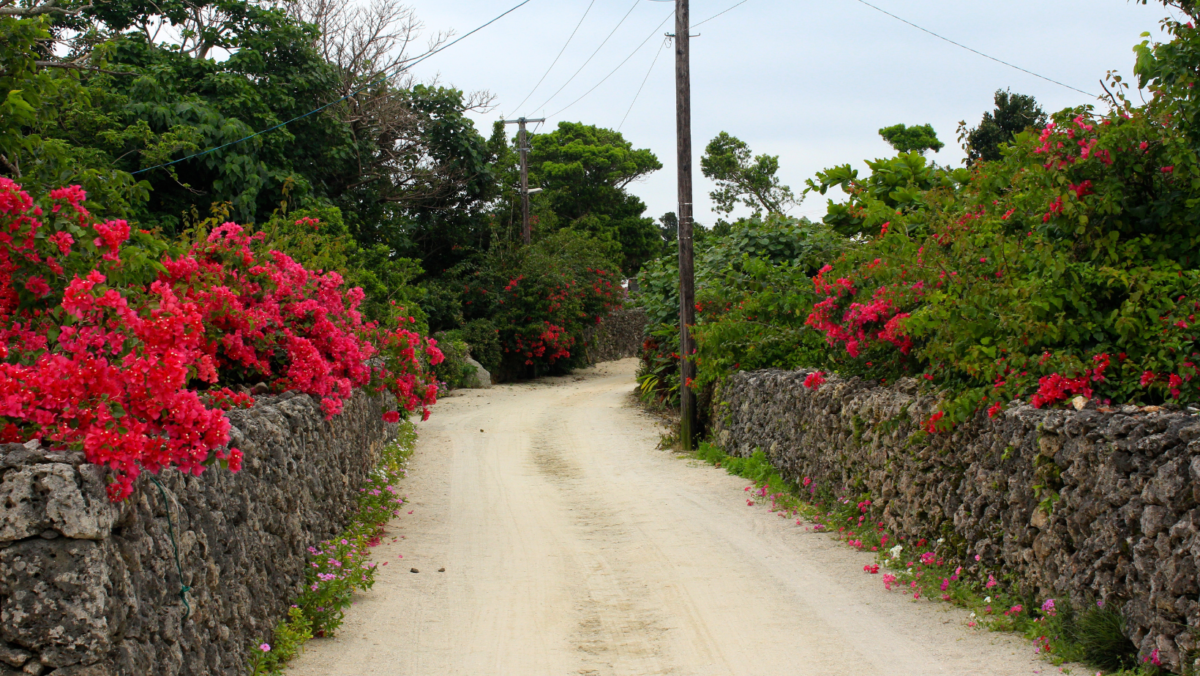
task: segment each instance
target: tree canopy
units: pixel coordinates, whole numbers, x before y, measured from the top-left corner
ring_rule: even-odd
[[[930,149],[937,153],[944,147],[944,143],[939,140],[933,127],[928,124],[909,127],[904,124],[899,124],[880,129],[879,134],[900,153],[917,152],[923,154]]]
[[[558,219],[553,229],[569,228],[588,233],[602,240],[617,242],[623,254],[621,263],[623,270],[636,271],[643,262],[658,255],[660,235],[653,219],[644,216],[646,206],[640,199],[626,191],[626,187],[663,166],[649,149],[635,149],[619,132],[581,123],[561,122],[553,132],[532,135],[529,162],[530,185],[540,187],[545,191],[536,199],[549,208]]]
[[[779,157],[764,154],[755,156],[745,142],[723,131],[710,141],[701,160],[701,168],[703,175],[717,183],[717,189],[710,193],[716,212],[728,215],[740,204],[751,209],[756,216],[764,213],[784,213],[797,202],[790,188],[781,184],[777,175],[779,167]]]
[[[1033,97],[1014,93],[1009,90],[997,90],[994,97],[995,111],[985,112],[979,125],[967,130],[965,122],[960,123],[959,129],[960,137],[964,142],[968,163],[974,163],[981,160],[994,161],[1002,158],[1001,147],[1013,141],[1015,135],[1029,128],[1043,128],[1048,120],[1046,114]]]

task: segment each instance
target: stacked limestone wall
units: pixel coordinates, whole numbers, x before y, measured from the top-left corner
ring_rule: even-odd
[[[920,438],[919,425],[936,409],[934,397],[919,395],[916,380],[885,387],[833,377],[816,392],[802,385],[808,372],[769,370],[734,374],[716,394],[711,412],[714,438],[730,455],[747,456],[759,447],[789,479],[808,477],[835,490],[869,493],[890,532],[935,540],[943,537],[965,566],[1015,573],[1026,594],[1091,603],[1099,600],[1123,608],[1129,634],[1145,656],[1157,647],[1165,664],[1177,671],[1196,665],[1200,623],[1200,580],[1200,418],[1188,412],[1126,406],[1111,410],[1042,410],[1016,405],[991,420],[984,414],[951,432]]]
[[[160,476],[168,504],[145,475],[128,501],[114,506],[105,497],[106,470],[84,462],[82,454],[49,452],[36,445],[0,445],[0,675],[109,676],[244,675],[248,646],[267,637],[305,582],[306,548],[343,530],[352,514],[358,489],[396,429],[382,422],[383,399],[357,392],[339,416],[327,422],[316,400],[296,393],[260,398],[254,409],[231,411],[232,444],[246,454],[243,469],[237,475],[216,466],[196,477],[169,470]],[[170,513],[183,571],[181,582],[167,529]],[[185,595],[192,611],[188,618],[180,593],[181,583],[192,589]]]
[[[613,312],[604,318],[601,323],[585,330],[585,344],[589,364],[617,360],[640,356],[645,330],[648,320],[646,313],[640,308],[628,308]]]

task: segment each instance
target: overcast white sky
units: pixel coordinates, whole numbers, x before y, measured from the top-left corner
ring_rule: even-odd
[[[699,172],[699,158],[708,140],[724,130],[748,142],[754,152],[780,155],[781,179],[798,193],[817,170],[848,162],[864,171],[863,160],[892,154],[876,130],[895,123],[932,124],[947,147],[933,157],[939,162],[960,165],[963,155],[954,134],[960,119],[976,125],[999,87],[1035,96],[1048,112],[1095,101],[1089,97],[1001,65],[941,41],[853,0],[751,0],[698,29],[692,44],[693,133],[696,221],[710,225],[716,220],[707,194],[713,187]],[[591,0],[534,0],[512,14],[417,67],[416,74],[467,90],[488,90],[496,95],[497,109],[475,120],[484,136],[498,117],[553,115],[595,85],[633,52],[633,58],[588,96],[547,121],[550,126],[567,119],[612,128],[619,126],[647,72],[650,78],[620,131],[635,147],[650,147],[665,167],[630,189],[647,203],[651,217],[676,210],[673,50],[664,47],[651,71],[650,66],[674,21],[655,29],[672,11],[674,3],[645,0],[597,0],[565,53],[524,107],[517,108],[561,49]],[[1168,12],[1155,0],[1144,6],[1132,0],[871,0],[872,4],[975,49],[1085,91],[1100,92],[1100,81],[1110,69],[1131,76],[1134,46],[1146,30],[1159,35],[1159,22]],[[515,4],[517,0],[410,0],[429,31],[451,29],[462,35]],[[735,5],[739,0],[691,0],[692,25]],[[542,104],[569,79],[632,7],[632,12],[594,59],[547,105]],[[824,199],[815,194],[791,212],[816,218],[824,214]]]

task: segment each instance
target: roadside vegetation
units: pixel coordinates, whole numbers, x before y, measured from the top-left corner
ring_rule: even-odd
[[[719,186],[711,196],[728,217],[737,208],[751,213],[696,233],[696,380],[679,382],[677,261],[671,253],[647,264],[640,275],[641,303],[650,317],[639,376],[639,396],[654,407],[676,408],[682,386],[698,393],[702,417],[710,412],[716,385],[735,372],[769,368],[816,368],[805,384],[815,390],[830,372],[884,385],[908,378],[941,401],[913,439],[945,433],[978,416],[997,416],[1015,401],[1041,408],[1090,406],[1104,411],[1123,405],[1182,407],[1200,404],[1196,321],[1200,311],[1200,242],[1194,225],[1200,217],[1200,100],[1194,89],[1200,64],[1200,37],[1191,3],[1165,2],[1193,20],[1165,21],[1170,41],[1137,45],[1136,78],[1149,100],[1135,104],[1128,96],[1129,84],[1111,74],[1101,103],[1046,113],[1033,98],[1005,90],[995,92],[994,107],[974,126],[960,125],[958,136],[968,156],[965,167],[944,166],[935,160],[943,145],[930,126],[898,124],[878,131],[897,154],[868,161],[865,175],[848,165],[829,168],[808,181],[799,199],[837,194],[819,222],[786,215],[796,197],[775,179],[778,159],[754,152],[727,132],[708,145],[701,167]],[[971,611],[970,626],[1019,632],[1054,663],[1082,663],[1109,673],[1146,675],[1166,673],[1156,652],[1140,654],[1124,634],[1120,609],[1098,605],[1095,599],[1023,598],[1006,570],[985,570],[979,561],[955,562],[948,543],[906,540],[872,520],[872,498],[804,479],[786,481],[761,452],[739,459],[706,441],[695,457],[752,481],[745,500],[878,556],[863,572],[879,576],[886,591],[954,603]]]
[[[830,202],[822,222],[791,218],[773,209],[790,191],[763,179],[722,187],[713,199],[729,199],[731,190],[756,213],[731,223],[723,222],[697,238],[696,381],[686,384],[702,393],[731,372],[769,367],[813,367],[886,384],[907,377],[947,396],[925,425],[930,433],[942,433],[984,411],[994,416],[1016,399],[1040,407],[1062,406],[1079,395],[1098,404],[1188,405],[1200,400],[1195,344],[1200,297],[1200,243],[1195,234],[1200,178],[1195,120],[1200,104],[1191,85],[1200,62],[1200,33],[1191,24],[1169,21],[1170,43],[1138,45],[1137,76],[1153,97],[1145,105],[1133,105],[1119,76],[1109,78],[1107,102],[1044,114],[1033,99],[1002,90],[978,127],[959,130],[970,159],[967,167],[944,167],[926,156],[941,146],[929,128],[897,126],[879,130],[900,152],[868,163],[868,176],[844,164],[818,173],[803,193],[814,197],[838,188],[847,197]],[[670,402],[678,398],[676,261],[667,255],[648,264],[641,274],[642,302],[652,319],[640,378],[647,396]],[[703,167],[738,165],[746,172],[774,173],[773,164],[744,152],[724,162],[713,155],[738,145],[721,136],[708,148]]]

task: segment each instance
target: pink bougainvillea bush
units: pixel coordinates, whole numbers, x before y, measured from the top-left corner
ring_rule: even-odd
[[[828,346],[824,364],[842,373],[887,381],[911,375],[953,394],[924,426],[930,433],[943,432],[984,410],[993,418],[1015,399],[1040,408],[1065,405],[1079,398],[1102,406],[1129,403],[1192,403],[1200,399],[1196,321],[1200,301],[1194,214],[1196,161],[1186,136],[1152,108],[1097,114],[1088,108],[1060,113],[1040,131],[1019,135],[1002,160],[946,173],[944,184],[912,193],[910,202],[896,205],[894,193],[873,197],[863,181],[848,181],[853,209],[848,217],[864,233],[856,250],[822,269],[811,281],[814,300],[805,322]]]
[[[274,391],[296,390],[318,397],[327,416],[337,415],[355,387],[394,393],[400,408],[384,416],[391,421],[435,403],[438,385],[426,368],[443,358],[435,342],[417,334],[399,307],[394,327],[365,322],[357,308],[364,298],[361,289],[346,289],[338,272],[310,272],[279,251],[259,260],[249,248],[255,237],[233,222],[220,225],[201,243],[181,252],[120,220],[100,222],[84,207],[85,193],[77,186],[59,189],[37,202],[10,179],[0,178],[0,442],[39,440],[53,448],[82,450],[89,461],[112,469],[109,495],[115,502],[128,496],[139,473],[173,467],[196,475],[217,461],[237,472],[243,457],[238,449],[227,449],[230,427],[222,409],[253,403],[227,387],[266,384]]]

